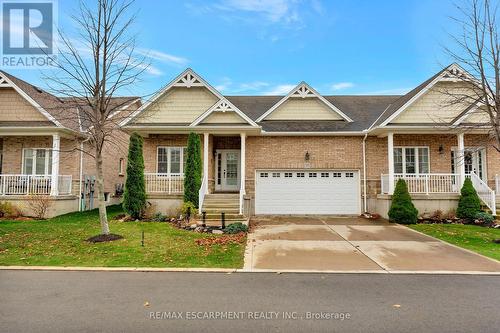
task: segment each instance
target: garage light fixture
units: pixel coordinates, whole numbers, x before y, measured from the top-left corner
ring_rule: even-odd
[[[305,161],[309,161],[310,160],[310,156],[309,152],[306,152],[305,155]]]

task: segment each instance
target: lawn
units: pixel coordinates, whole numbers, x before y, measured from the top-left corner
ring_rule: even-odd
[[[492,242],[493,239],[500,239],[500,229],[496,229],[470,225],[448,224],[417,224],[408,226],[413,229],[463,248],[468,249],[497,260],[500,260],[500,245]]]
[[[0,265],[94,266],[123,267],[198,267],[241,268],[243,264],[243,257],[245,242],[237,244],[215,245],[207,247],[196,244],[197,239],[222,236],[196,233],[175,228],[168,223],[150,222],[121,222],[111,219],[122,211],[118,205],[107,208],[110,219],[110,229],[112,233],[122,235],[124,239],[106,243],[91,244],[84,240],[100,233],[97,211],[73,213],[42,221],[0,221]],[[141,247],[141,234],[143,230],[145,234],[145,246]]]

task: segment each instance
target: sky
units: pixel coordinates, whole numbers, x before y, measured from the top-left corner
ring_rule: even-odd
[[[174,1],[136,0],[131,12],[136,12],[137,18],[130,30],[137,34],[137,50],[151,58],[151,65],[142,75],[140,83],[119,93],[123,95],[149,96],[160,89],[189,66],[225,95],[283,95],[304,80],[323,95],[353,95],[404,94],[453,61],[444,54],[443,47],[451,44],[449,34],[458,30],[449,17],[454,14],[453,2],[446,0],[328,0],[220,0],[210,1],[196,0]],[[75,26],[69,16],[78,13],[78,0],[58,0],[58,27],[68,35],[75,35]],[[39,71],[25,69],[13,70],[9,72],[41,87],[45,87]]]

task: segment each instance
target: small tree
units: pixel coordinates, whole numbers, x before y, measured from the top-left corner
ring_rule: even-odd
[[[144,173],[143,142],[142,136],[134,132],[130,137],[127,167],[127,177],[124,192],[123,208],[130,216],[136,219],[141,217],[146,205],[146,197]]]
[[[410,194],[409,194],[406,182],[403,179],[399,179],[397,183],[392,197],[392,201],[390,209],[388,213],[390,220],[396,222],[404,224],[413,224],[417,222],[418,214],[418,210],[414,206],[412,202]]]
[[[187,155],[187,159],[185,168],[184,189],[184,202],[189,202],[193,203],[197,208],[199,204],[198,199],[198,194],[201,184],[201,141],[199,135],[195,133],[191,132],[188,138]]]
[[[462,188],[457,210],[457,217],[467,219],[474,219],[477,213],[481,211],[481,204],[480,199],[470,179],[466,177]]]

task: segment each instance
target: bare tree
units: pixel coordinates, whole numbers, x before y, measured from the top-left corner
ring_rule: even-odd
[[[446,52],[471,75],[456,73],[455,77],[468,84],[466,90],[447,90],[448,94],[455,98],[450,102],[468,106],[465,111],[476,109],[488,119],[487,126],[468,124],[469,128],[486,128],[493,139],[493,147],[500,153],[500,46],[497,16],[498,2],[489,0],[465,0],[455,5],[458,11],[458,16],[452,18],[462,30],[461,34],[451,36],[453,44],[444,48]]]
[[[107,145],[113,145],[119,139],[119,123],[129,114],[120,112],[130,101],[114,97],[120,91],[132,87],[138,80],[140,75],[149,65],[145,63],[145,58],[136,56],[135,48],[136,36],[130,33],[131,26],[135,19],[135,15],[128,15],[134,0],[98,0],[92,5],[82,0],[77,14],[71,17],[78,30],[78,38],[71,38],[59,30],[60,45],[55,63],[55,71],[44,77],[50,88],[59,95],[71,97],[65,100],[66,110],[58,118],[64,118],[65,123],[73,122],[73,128],[77,123],[86,138],[84,152],[92,157],[95,162],[99,215],[102,234],[109,235],[109,227],[107,218],[104,191],[103,148]],[[68,107],[77,111],[67,112]]]

